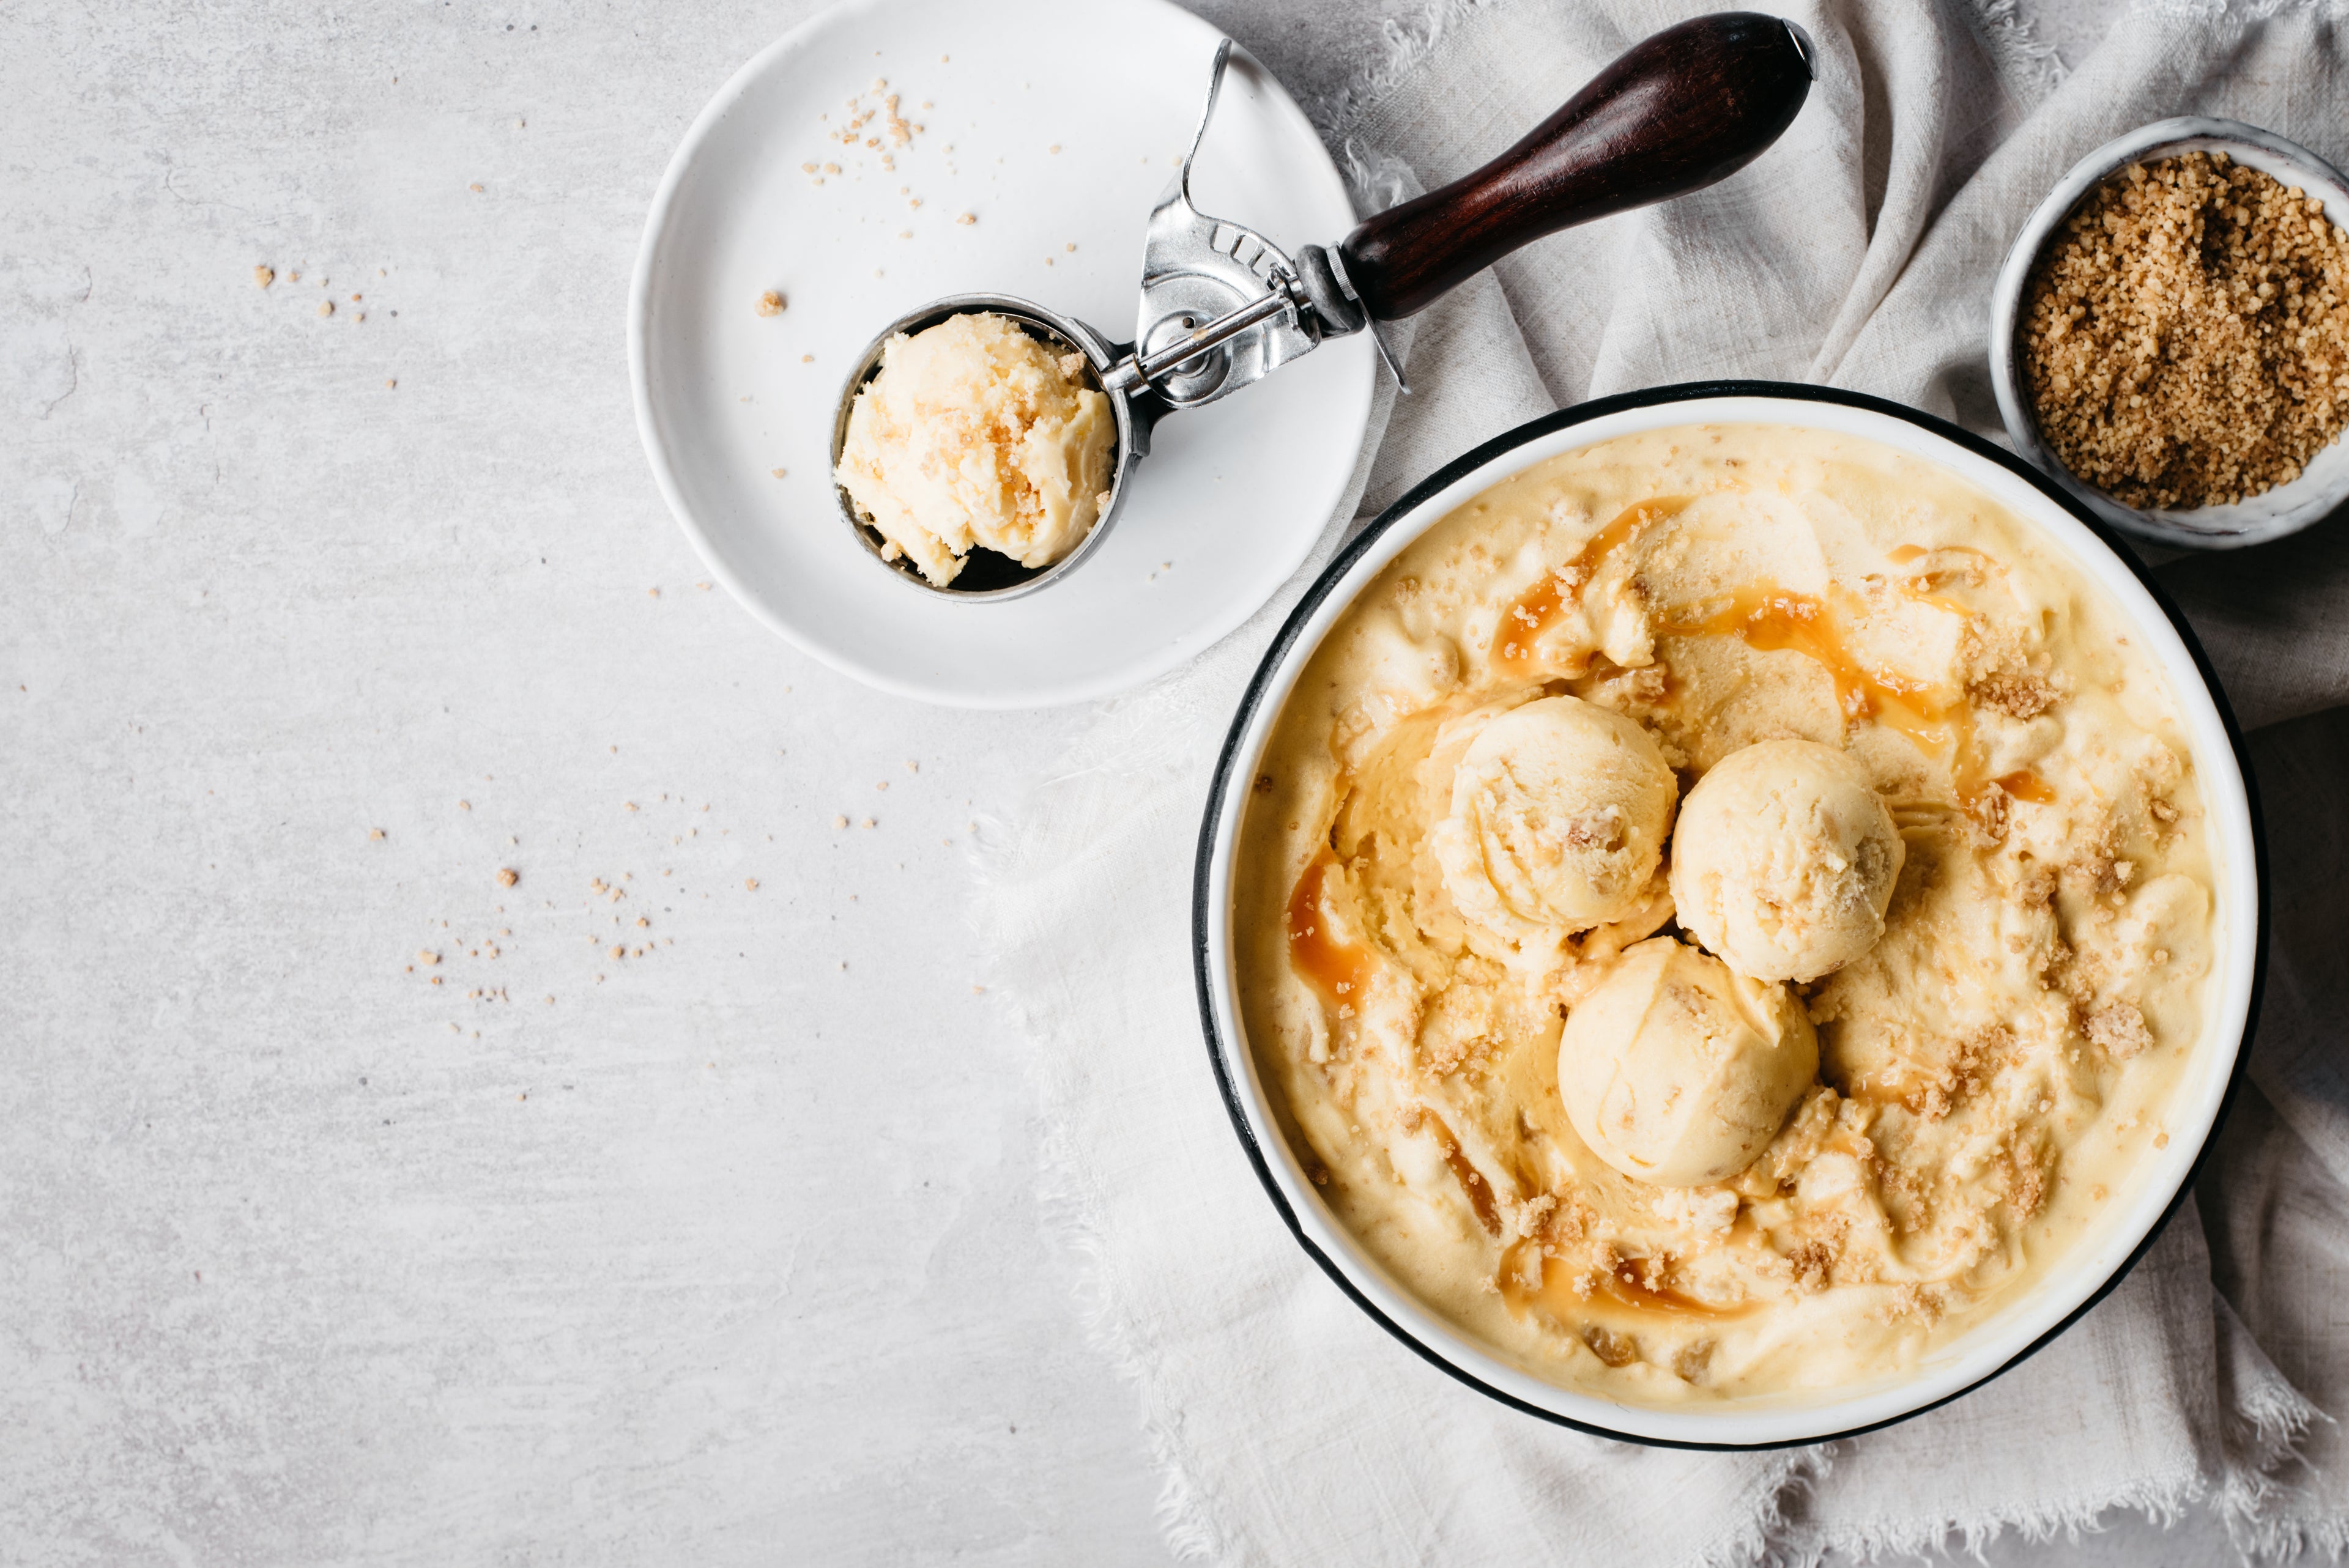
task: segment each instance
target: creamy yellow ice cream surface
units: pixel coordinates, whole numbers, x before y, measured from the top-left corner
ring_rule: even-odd
[[[1557,1069],[1557,1084],[1574,1130],[1603,1161],[1625,1175],[1663,1187],[1713,1186],[1741,1174],[1774,1137],[1815,1076],[1818,1063],[1816,1032],[1801,1005],[1784,986],[1736,975],[1720,959],[1666,935],[1636,943],[1608,965],[1599,983],[1566,1015]]]
[[[886,344],[879,373],[856,394],[834,476],[885,541],[884,558],[910,557],[927,581],[943,588],[959,575],[973,547],[987,547],[1031,568],[1049,565],[1071,552],[1095,525],[1108,495],[1116,436],[1115,417],[1106,395],[1094,385],[1082,356],[1045,343],[1003,315],[964,314]]]
[[[1655,882],[1679,785],[1653,738],[1632,719],[1571,696],[1554,696],[1495,709],[1473,709],[1436,738],[1437,752],[1460,751],[1452,777],[1449,812],[1434,825],[1431,844],[1453,903],[1485,941],[1478,945],[1503,960],[1549,963],[1565,937],[1622,917],[1656,894]]]
[[[1241,1019],[1283,1130],[1333,1212],[1394,1279],[1505,1359],[1549,1382],[1642,1405],[1813,1396],[1889,1380],[2007,1305],[2134,1188],[2203,1033],[2216,920],[2209,831],[2176,693],[2092,582],[2003,509],[1944,469],[1852,436],[1728,425],[1632,435],[1535,464],[1442,519],[1371,582],[1307,662],[1274,727],[1239,831],[1233,931]],[[1713,769],[1754,748],[1711,792]],[[1675,919],[1674,889],[1706,905]]]
[[[1764,980],[1812,981],[1864,954],[1882,934],[1886,910],[1906,854],[1898,826],[1863,767],[1847,752],[1810,740],[1789,738],[1759,742],[1731,754],[1707,771],[1686,802],[1674,838],[1670,888],[1679,923],[1741,975]]]

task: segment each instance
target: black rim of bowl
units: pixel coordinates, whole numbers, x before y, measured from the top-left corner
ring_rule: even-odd
[[[2240,1088],[2262,1001],[2269,948],[2267,844],[2251,765],[2241,731],[2199,640],[2169,595],[2114,530],[2055,482],[2008,451],[1937,417],[1879,397],[1830,387],[1756,380],[1721,380],[1669,385],[1595,399],[1533,419],[1472,449],[1413,488],[1341,549],[1294,608],[1255,670],[1219,752],[1195,858],[1192,926],[1195,985],[1207,1055],[1226,1113],[1260,1185],[1296,1243],[1361,1312],[1430,1365],[1501,1404],[1550,1424],[1640,1446],[1715,1451],[1770,1450],[1811,1446],[1893,1426],[1950,1403],[2012,1370],[2064,1333],[2119,1285],[2158,1239],[2208,1162]],[[1304,625],[1353,566],[1394,525],[1439,491],[1532,440],[1589,420],[1626,410],[1724,397],[1757,397],[1837,405],[1899,418],[2014,473],[2093,533],[2142,584],[2178,634],[2213,702],[2243,779],[2253,854],[2255,936],[2251,980],[2245,1022],[2219,1107],[2199,1150],[2157,1220],[2111,1274],[2064,1317],[1994,1369],[1954,1391],[1882,1420],[1801,1438],[1747,1443],[1662,1439],[1568,1418],[1511,1395],[1454,1363],[1379,1309],[1308,1234],[1274,1178],[1247,1114],[1246,1095],[1227,1071],[1213,1002],[1218,980],[1210,968],[1208,936],[1216,894],[1210,877],[1216,830],[1240,747],[1275,675],[1303,634]]]

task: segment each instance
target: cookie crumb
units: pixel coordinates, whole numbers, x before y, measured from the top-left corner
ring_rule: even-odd
[[[974,225],[977,221],[975,214],[971,212],[966,211],[957,216],[955,221],[957,224],[966,226]]]
[[[755,306],[756,314],[763,317],[772,317],[781,315],[786,307],[786,300],[781,293],[771,289],[761,294]]]
[[[2126,1003],[2116,1003],[2097,1010],[2086,1019],[2085,1031],[2090,1040],[2117,1061],[2137,1057],[2155,1043],[2140,1010]]]
[[[1971,686],[1968,694],[1980,705],[2021,720],[2032,719],[2055,704],[2059,695],[2046,677],[2030,673],[1999,672],[1982,677]]]
[[[2128,168],[2106,180],[2057,230],[2033,268],[2017,346],[2037,426],[2056,458],[2083,480],[2131,506],[2177,510],[2233,503],[2298,478],[2302,466],[2349,428],[2349,234],[2324,215],[2322,202],[2227,156],[2199,151]]]
[[[271,286],[275,280],[276,274],[274,268],[266,264],[256,264],[253,270],[253,276],[256,286],[265,290]]]
[[[499,870],[495,876],[499,885],[510,888],[517,885],[520,879],[518,871],[511,867],[505,867]]]

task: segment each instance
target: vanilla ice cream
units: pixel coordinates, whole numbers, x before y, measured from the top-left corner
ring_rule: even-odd
[[[1811,741],[1780,738],[1734,751],[1708,770],[1687,796],[1674,836],[1669,883],[1682,925],[1738,974],[1760,980],[1809,982],[1837,969],[1866,953],[1877,941],[1906,853],[1895,822],[1866,771],[1844,751]]]
[[[1605,1399],[1651,1406],[1796,1397],[1898,1377],[2016,1304],[2061,1260],[2107,1239],[2137,1202],[2209,1030],[2219,934],[2249,913],[2226,907],[2182,707],[2161,664],[2089,574],[2053,542],[1949,469],[1851,435],[1754,425],[1661,428],[1547,458],[1470,498],[1398,552],[1333,619],[1271,722],[1236,840],[1229,934],[1246,1046],[1314,1194],[1391,1280],[1514,1367]]]
[[[1512,948],[1521,948],[1548,934],[1565,936],[1618,919],[1637,903],[1657,872],[1679,787],[1653,738],[1629,717],[1563,695],[1532,701],[1485,720],[1453,772],[1449,812],[1435,827],[1432,842],[1446,887],[1462,914]]]
[[[1030,568],[1049,565],[1071,552],[1097,522],[1110,490],[1116,428],[1113,410],[1080,354],[1045,343],[1004,316],[984,313],[956,315],[913,335],[899,334],[885,347],[879,373],[856,393],[834,477],[885,542],[884,558],[910,557],[928,582],[944,588],[960,573],[973,547],[989,548]]]
[[[1785,988],[1733,975],[1718,959],[1669,937],[1653,937],[1625,949],[1596,988],[1570,1011],[1562,1034],[1557,1067],[1560,1094],[1575,1130],[1599,1156],[1624,1175],[1668,1188],[1723,1183],[1745,1170],[1775,1135],[1812,1080],[1819,1060],[1814,1026]]]

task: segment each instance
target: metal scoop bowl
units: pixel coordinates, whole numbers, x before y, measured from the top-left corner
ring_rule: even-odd
[[[1107,502],[1086,535],[1068,554],[1047,565],[1033,568],[990,549],[974,548],[951,583],[943,588],[927,581],[909,556],[896,552],[845,490],[834,483],[841,511],[864,549],[904,581],[926,593],[978,602],[1005,601],[1035,592],[1071,572],[1098,548],[1122,507],[1132,470],[1149,448],[1149,431],[1164,409],[1154,400],[1127,394],[1111,394],[1116,428]],[[835,475],[847,437],[850,416],[857,395],[879,373],[885,350],[895,335],[917,334],[958,315],[986,313],[1007,318],[1055,350],[1081,354],[1098,383],[1127,354],[1081,320],[1014,295],[967,293],[933,301],[891,323],[871,341],[853,366],[837,406],[831,456]]]

